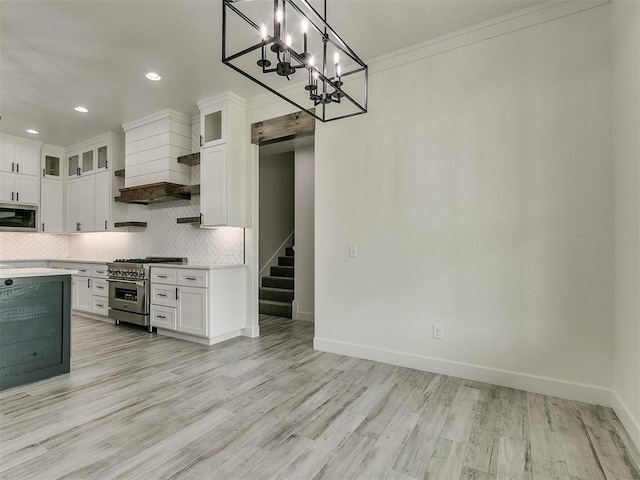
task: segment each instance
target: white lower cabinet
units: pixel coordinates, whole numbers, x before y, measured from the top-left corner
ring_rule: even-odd
[[[241,265],[215,267],[200,269],[151,267],[151,325],[159,329],[158,332],[210,345],[240,335],[241,330],[245,325],[245,267]]]
[[[73,309],[78,311],[89,312],[93,312],[93,300],[91,286],[91,278],[77,275],[74,275],[72,279],[73,289],[72,295],[73,305]]]
[[[108,282],[106,279],[107,271],[106,264],[85,264],[56,261],[48,263],[50,268],[59,268],[77,270],[78,274],[72,276],[72,309],[79,313],[87,313],[108,318],[108,297],[109,293]]]
[[[176,330],[177,325],[176,320],[176,308],[171,307],[167,307],[159,305],[151,305],[151,325],[158,328],[162,328],[170,330]]]
[[[98,266],[92,266],[92,311],[94,314],[108,317],[109,313],[108,304],[108,296],[109,292],[108,283],[106,279],[106,265],[102,265]],[[100,272],[105,271],[105,276],[103,277]]]
[[[207,289],[194,287],[180,286],[178,289],[177,310],[177,325],[176,330],[183,333],[201,336],[208,336],[208,326]]]

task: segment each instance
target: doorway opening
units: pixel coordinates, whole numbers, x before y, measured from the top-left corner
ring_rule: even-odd
[[[254,173],[258,179],[254,183],[254,225],[253,234],[254,248],[253,311],[255,315],[254,325],[259,325],[260,318],[290,318],[294,320],[313,321],[314,317],[314,201],[315,169],[314,138],[315,120],[301,112],[252,125],[252,141],[258,148],[254,149]]]

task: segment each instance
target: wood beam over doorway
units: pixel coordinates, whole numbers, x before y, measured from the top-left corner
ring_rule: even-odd
[[[277,142],[313,135],[315,131],[315,118],[309,115],[302,111],[290,114],[267,120],[253,124],[251,128],[251,143],[257,145],[266,145]]]

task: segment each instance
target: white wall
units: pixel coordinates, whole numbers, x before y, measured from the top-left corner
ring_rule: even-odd
[[[610,32],[608,7],[601,7],[524,27],[522,18],[500,24],[479,40],[482,28],[465,35],[452,36],[440,46],[434,44],[372,65],[369,114],[319,126],[316,133],[316,348],[594,402],[609,403],[613,371],[613,200],[610,128]],[[432,340],[432,324],[444,325],[444,340]],[[348,258],[349,244],[358,244],[358,258]],[[408,63],[394,67],[403,57]],[[494,33],[497,27],[511,32]]]
[[[314,145],[297,147],[295,151],[295,277],[295,298],[293,315],[295,319],[313,321],[314,317],[314,203],[314,174],[315,166]]]
[[[638,192],[640,184],[640,1],[615,0],[611,5],[612,16],[613,90],[613,119],[612,123],[615,197],[615,357],[614,406],[629,433],[633,436],[636,444],[640,446],[640,281],[640,200]]]
[[[259,266],[262,271],[274,254],[278,252],[283,243],[289,238],[294,229],[294,203],[295,199],[294,190],[295,179],[294,170],[294,155],[292,151],[273,155],[261,156],[259,168],[259,193],[260,197],[259,220],[260,241],[259,246]]]

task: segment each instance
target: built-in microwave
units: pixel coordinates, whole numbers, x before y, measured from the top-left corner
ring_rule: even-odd
[[[0,231],[29,232],[37,232],[37,207],[33,206],[20,206],[8,204],[0,204]]]

